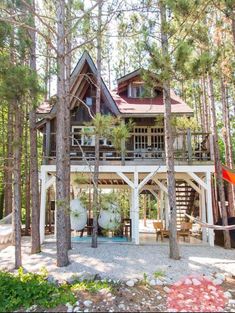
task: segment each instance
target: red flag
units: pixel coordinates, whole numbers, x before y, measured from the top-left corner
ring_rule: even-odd
[[[230,183],[235,185],[235,170],[233,170],[224,165],[222,165],[222,173],[223,179],[229,182]]]

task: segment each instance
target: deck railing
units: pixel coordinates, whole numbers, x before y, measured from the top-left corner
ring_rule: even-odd
[[[112,145],[100,145],[100,161],[119,161],[123,162],[127,161],[150,160],[160,160],[165,161],[164,134],[152,134],[153,140],[148,140],[152,144],[146,143],[146,140],[141,143],[136,144],[135,134],[131,134],[131,137],[123,145],[121,151],[117,151]],[[175,160],[184,161],[188,163],[196,161],[209,161],[213,160],[213,146],[211,134],[202,132],[192,132],[189,130],[186,132],[181,132],[173,134],[173,147]],[[80,140],[77,145],[73,137],[79,133],[70,133],[71,139],[70,154],[71,160],[78,161],[85,161],[86,158],[89,161],[95,161],[95,150],[94,146],[83,144]],[[51,160],[55,160],[56,156],[56,133],[52,133],[48,136],[45,135],[44,142],[44,162],[47,163]],[[138,134],[139,138],[142,136],[146,136],[146,134]],[[104,142],[103,138],[101,142]]]

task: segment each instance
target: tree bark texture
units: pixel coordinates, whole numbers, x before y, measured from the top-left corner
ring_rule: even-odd
[[[21,206],[22,202],[21,195],[21,156],[22,134],[22,122],[21,113],[18,102],[16,100],[14,108],[15,113],[14,116],[14,145],[13,149],[14,159],[14,167],[13,171],[14,177],[13,190],[14,195],[13,216],[14,239],[15,249],[15,268],[17,269],[22,266],[21,249]]]
[[[180,259],[179,249],[177,239],[176,208],[176,198],[175,185],[174,166],[173,143],[171,124],[171,109],[170,86],[170,81],[166,79],[163,83],[163,89],[164,111],[164,117],[165,139],[166,167],[167,167],[167,176],[168,196],[170,209],[169,222],[169,238],[170,258],[177,260]],[[165,32],[166,14],[166,8],[164,4],[160,2],[161,28],[161,38],[162,52],[163,56],[168,56],[168,40],[167,36]]]
[[[211,113],[212,128],[212,132],[214,139],[214,146],[215,164],[216,170],[217,184],[219,192],[219,195],[221,206],[222,221],[224,226],[228,226],[227,212],[225,204],[225,197],[223,180],[222,175],[222,168],[219,153],[219,145],[216,120],[216,111],[215,106],[214,91],[213,80],[210,74],[208,74],[208,80],[209,94]],[[224,247],[227,248],[231,248],[231,243],[230,238],[229,231],[224,231]]]
[[[65,120],[66,94],[66,88],[65,79],[66,75],[65,62],[65,24],[64,26],[65,18],[65,0],[56,2],[57,30],[57,80],[57,109],[56,122],[57,124],[56,141],[56,201],[57,209],[56,213],[57,221],[56,230],[57,250],[57,266],[62,267],[67,266],[69,262],[68,255],[68,243],[67,232],[68,222],[67,217],[69,213],[69,208],[68,204],[67,191],[65,184],[67,180],[67,171],[70,171],[67,160],[67,153],[65,136],[66,134],[65,130],[66,128]]]
[[[98,221],[99,205],[99,193],[98,189],[99,169],[99,153],[100,155],[99,139],[100,139],[98,134],[96,134],[95,139],[95,154],[94,177],[94,184],[93,207],[93,220],[92,243],[92,247],[95,248],[97,247]],[[102,63],[101,56],[101,26],[102,20],[101,22],[102,6],[102,0],[97,0],[99,1],[98,8],[98,21],[97,44],[97,79],[96,102],[96,115],[100,113],[101,97],[101,61]]]
[[[37,137],[36,118],[36,95],[32,89],[31,94],[33,105],[29,114],[30,139],[30,179],[31,201],[31,253],[38,253],[41,251],[40,238],[40,211],[39,188],[38,165]],[[36,34],[32,29],[29,33],[31,39],[30,52],[30,66],[32,70],[36,72]],[[35,18],[36,17],[32,16],[32,20],[33,28],[35,25]],[[35,9],[35,1],[33,0],[32,4]]]

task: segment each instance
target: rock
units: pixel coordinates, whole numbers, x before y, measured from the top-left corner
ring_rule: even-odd
[[[160,300],[163,298],[161,296],[157,296],[157,299]]]
[[[73,312],[80,312],[80,308],[81,307],[78,306],[74,307]]]
[[[233,297],[232,296],[230,292],[229,291],[225,291],[227,292],[224,292],[224,296],[229,299]]]
[[[215,275],[216,279],[218,279],[224,281],[225,279],[225,275],[221,273],[216,273]]]
[[[188,278],[186,280],[185,278],[184,284],[187,285],[192,285],[192,280]]]
[[[125,310],[125,305],[121,303],[121,304],[118,305],[118,308],[122,310]]]
[[[163,284],[163,283],[160,279],[156,279],[155,281],[155,285],[160,286],[164,285]]]
[[[89,312],[89,309],[88,308],[83,311],[84,312]]]
[[[213,282],[214,285],[221,285],[223,282],[223,280],[219,279],[214,279]]]
[[[70,303],[66,303],[67,311],[68,312],[70,313],[73,312],[73,307]]]
[[[90,307],[91,306],[93,302],[90,300],[85,300],[83,303],[85,307]]]
[[[135,284],[136,283],[132,280],[128,280],[126,283],[127,286],[129,287],[133,287]]]
[[[53,277],[55,276],[49,275],[48,274],[47,280],[49,283],[58,284],[58,281]]]
[[[138,279],[136,278],[133,279],[133,280],[135,284],[138,283]]]
[[[233,299],[229,299],[229,305],[235,305],[235,300]]]
[[[166,293],[169,293],[170,291],[170,287],[169,289],[166,285],[163,289]]]
[[[149,284],[152,286],[156,286],[156,282],[153,278],[152,280],[150,280]]]
[[[201,283],[198,279],[194,278],[192,280],[193,285],[196,286],[202,285],[201,284]]]

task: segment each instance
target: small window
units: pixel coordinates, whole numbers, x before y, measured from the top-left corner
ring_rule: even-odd
[[[132,98],[152,98],[154,95],[154,93],[152,89],[148,88],[142,84],[130,84],[128,88],[128,96]]]

